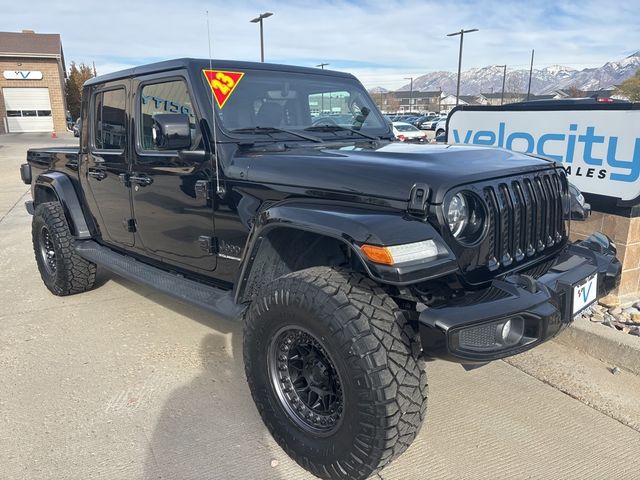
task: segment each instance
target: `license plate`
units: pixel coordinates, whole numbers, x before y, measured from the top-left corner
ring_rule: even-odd
[[[574,315],[595,302],[597,293],[597,274],[596,274],[578,285],[573,287],[573,313]]]

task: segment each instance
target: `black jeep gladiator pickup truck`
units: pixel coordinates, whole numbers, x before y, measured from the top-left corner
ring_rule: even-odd
[[[260,414],[275,439],[302,466],[323,479],[363,479],[376,472],[402,453],[414,440],[426,413],[427,387],[423,359],[441,358],[471,366],[523,352],[557,335],[584,308],[616,287],[621,273],[614,243],[601,233],[574,244],[568,238],[573,198],[562,166],[545,159],[494,148],[395,144],[391,129],[363,87],[351,74],[323,70],[257,63],[180,59],[131,69],[90,79],[83,87],[80,148],[31,149],[20,173],[31,186],[33,199],[25,205],[33,216],[32,239],[38,268],[48,289],[55,295],[70,295],[93,288],[97,266],[158,289],[223,317],[245,321],[244,356],[247,381]]]

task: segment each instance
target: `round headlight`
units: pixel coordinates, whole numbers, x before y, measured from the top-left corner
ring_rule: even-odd
[[[446,208],[446,220],[453,236],[462,243],[471,244],[477,241],[482,235],[485,218],[485,210],[481,201],[477,196],[469,192],[459,192],[450,199]]]
[[[464,196],[460,193],[454,195],[449,203],[446,214],[449,227],[454,237],[458,237],[465,227],[467,223],[468,209]]]

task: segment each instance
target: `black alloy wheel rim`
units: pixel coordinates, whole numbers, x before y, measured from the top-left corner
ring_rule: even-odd
[[[49,231],[47,227],[43,226],[40,232],[40,252],[42,260],[46,270],[49,275],[55,275],[57,268],[55,248]]]
[[[319,340],[309,332],[299,327],[288,326],[279,330],[270,344],[268,364],[271,383],[282,407],[295,424],[306,432],[321,436],[328,436],[337,430],[341,423],[344,409],[344,398],[340,376],[330,356]]]

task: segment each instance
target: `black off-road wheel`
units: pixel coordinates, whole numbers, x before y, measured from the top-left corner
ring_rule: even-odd
[[[32,225],[32,240],[36,261],[43,281],[48,289],[55,295],[64,296],[83,292],[91,289],[95,283],[96,265],[80,257],[74,250],[74,239],[70,231],[61,205],[56,201],[39,204],[35,210]]]
[[[324,479],[364,479],[377,472],[407,449],[417,435],[426,413],[427,385],[423,362],[419,358],[419,338],[399,308],[385,292],[360,274],[323,267],[315,267],[281,276],[263,289],[250,306],[245,322],[244,355],[246,375],[252,395],[263,421],[280,446],[305,469]]]

